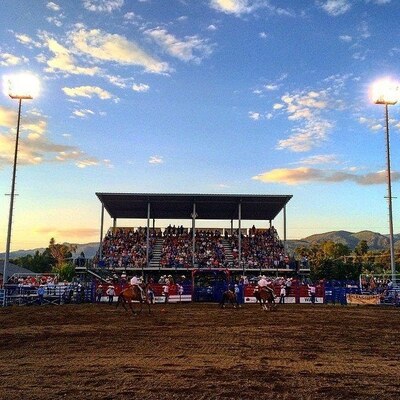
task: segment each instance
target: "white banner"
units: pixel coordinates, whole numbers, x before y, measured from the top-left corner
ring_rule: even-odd
[[[285,297],[285,304],[295,304],[296,302],[296,298],[292,296],[288,297]],[[252,296],[246,296],[245,299],[245,303],[256,303],[256,298]],[[280,303],[279,302],[280,297],[276,297],[275,300],[276,303]]]
[[[180,295],[182,296],[176,295],[170,295],[168,301],[170,303],[187,302],[191,302],[192,300],[192,296],[190,295]],[[155,296],[154,301],[156,303],[165,303],[165,296]]]
[[[303,304],[312,304],[311,299],[310,297],[300,297],[300,303]],[[323,297],[316,297],[315,300],[315,304],[323,304],[324,300]]]

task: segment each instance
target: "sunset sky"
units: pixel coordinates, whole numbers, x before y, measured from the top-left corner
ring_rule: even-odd
[[[21,129],[11,250],[45,247],[52,236],[59,242],[85,243],[99,240],[100,205],[95,192],[274,194],[294,195],[287,207],[287,234],[289,239],[302,238],[311,234],[335,230],[388,232],[384,107],[370,102],[369,91],[372,83],[381,78],[400,79],[400,1],[389,0],[66,0],[60,1],[2,0],[0,7],[0,77],[28,70],[40,79],[40,96],[22,103]],[[5,93],[1,78],[0,114],[0,252],[5,250],[11,182],[18,104]],[[389,108],[393,176],[392,195],[400,198],[400,105]],[[393,199],[394,232],[400,232],[399,199]],[[274,222],[282,237],[282,215]],[[132,225],[132,221],[119,221],[119,226]],[[106,228],[112,224],[106,215]],[[229,221],[217,225],[229,226]]]

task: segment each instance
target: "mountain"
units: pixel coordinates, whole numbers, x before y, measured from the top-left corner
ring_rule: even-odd
[[[292,252],[296,247],[309,245],[313,243],[321,243],[328,240],[346,245],[353,251],[360,241],[365,240],[367,243],[370,250],[381,250],[389,248],[389,236],[370,231],[362,231],[355,233],[344,231],[332,231],[327,233],[315,234],[299,240],[294,241],[288,240],[288,246],[289,252]],[[400,248],[400,235],[394,235],[395,248]]]
[[[352,251],[362,239],[366,241],[370,250],[381,250],[389,248],[389,239],[388,235],[382,235],[382,234],[370,231],[362,231],[355,233],[339,230],[341,231],[334,231],[318,234],[311,235],[299,240],[287,240],[286,243],[289,254],[293,254],[297,247],[308,246],[313,242],[320,243],[330,240],[347,245]],[[73,256],[75,258],[82,252],[84,252],[86,258],[93,258],[99,247],[99,242],[91,242],[93,243],[79,244],[75,244],[77,249]],[[43,252],[46,248],[36,248],[38,249],[11,251],[10,256],[11,259],[25,256],[29,254],[33,255],[36,251]],[[395,248],[400,250],[400,234],[394,234]],[[0,253],[0,259],[4,259],[4,253]]]
[[[86,258],[93,258],[99,248],[99,242],[91,242],[93,243],[79,244],[72,244],[77,246],[76,251],[72,255],[74,259],[79,256],[82,251]],[[36,248],[29,250],[22,250],[14,251],[10,252],[10,259],[13,259],[23,257],[27,255],[34,255],[38,250],[41,254],[46,248]],[[4,259],[6,253],[0,253],[0,259]],[[68,242],[63,244],[69,244]]]

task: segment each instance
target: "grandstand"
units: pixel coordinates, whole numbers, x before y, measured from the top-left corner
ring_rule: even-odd
[[[289,258],[285,251],[286,233],[286,206],[292,195],[239,195],[193,194],[105,193],[96,193],[101,203],[101,242],[98,254],[94,265],[95,269],[117,273],[140,273],[144,275],[149,272],[169,273],[173,271],[191,271],[199,269],[227,269],[243,273],[289,274],[297,271],[298,265],[295,261]],[[230,226],[211,228],[198,227],[199,221],[203,222],[230,221]],[[146,227],[127,227],[120,221],[126,219],[148,220]],[[273,220],[283,212],[283,240],[273,226]],[[105,210],[113,220],[113,225],[104,235],[104,214]],[[164,220],[189,220],[188,226],[167,226]],[[242,228],[243,221],[253,221],[258,227]]]

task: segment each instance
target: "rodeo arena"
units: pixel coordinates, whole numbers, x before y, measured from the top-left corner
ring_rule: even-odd
[[[286,207],[292,195],[248,195],[96,193],[101,205],[100,246],[95,258],[88,259],[82,254],[74,260],[76,275],[72,282],[60,281],[56,274],[37,274],[9,264],[0,293],[1,305],[58,305],[74,303],[116,303],[119,295],[130,287],[143,286],[143,301],[157,303],[214,302],[222,305],[228,300],[226,293],[232,293],[236,304],[256,303],[260,292],[265,289],[273,294],[271,307],[281,304],[342,304],[400,305],[400,297],[394,276],[360,276],[359,281],[334,282],[323,281],[313,282],[309,279],[310,265],[305,257],[298,259],[288,253],[286,247]],[[215,225],[215,221],[230,221],[230,226],[216,228],[196,226],[200,219],[205,224]],[[123,219],[136,220],[147,220],[147,226],[125,226]],[[279,235],[273,223],[277,216],[283,217],[283,232]],[[163,224],[164,220],[189,221],[188,226]],[[113,226],[104,228],[104,216],[106,210],[113,222]],[[251,228],[242,228],[242,222],[257,221]]]

